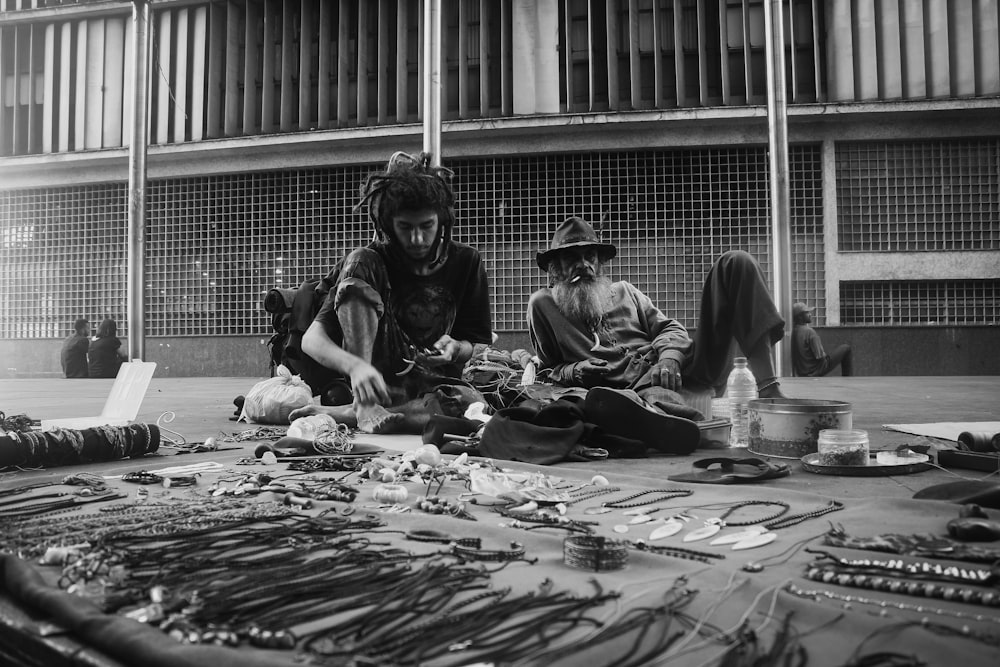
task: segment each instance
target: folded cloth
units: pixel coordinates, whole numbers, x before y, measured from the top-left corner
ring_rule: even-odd
[[[496,459],[518,461],[542,465],[548,465],[571,459],[574,450],[584,434],[585,426],[582,413],[577,405],[565,400],[557,400],[537,409],[527,405],[500,409],[484,427],[478,449],[479,455]]]

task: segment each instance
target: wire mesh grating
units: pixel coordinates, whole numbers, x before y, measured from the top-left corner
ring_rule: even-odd
[[[695,327],[702,280],[719,253],[744,248],[759,258],[766,275],[770,273],[770,231],[766,151],[761,147],[540,155],[451,161],[458,197],[456,239],[480,248],[489,273],[496,331],[524,331],[527,297],[547,280],[535,263],[535,252],[548,246],[553,227],[571,214],[586,218],[620,249],[609,269],[613,278],[631,280],[670,316]],[[305,279],[324,274],[344,252],[370,241],[372,229],[365,213],[354,210],[359,184],[373,166],[348,166],[153,180],[147,188],[146,325],[149,336],[265,335],[271,323],[260,305],[263,294],[273,286],[296,287]],[[0,257],[4,279],[0,292],[0,332],[5,337],[62,337],[76,317],[113,317],[125,328],[127,190],[125,184],[0,191]],[[819,146],[805,144],[790,151],[796,296],[817,305],[820,314],[824,303],[823,233]]]

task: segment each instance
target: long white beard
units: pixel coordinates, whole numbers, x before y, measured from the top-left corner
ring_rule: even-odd
[[[552,290],[554,301],[561,312],[569,318],[577,320],[590,330],[598,330],[609,303],[612,282],[607,276],[599,275],[592,280],[581,280],[575,283],[564,280],[560,280],[553,285]]]

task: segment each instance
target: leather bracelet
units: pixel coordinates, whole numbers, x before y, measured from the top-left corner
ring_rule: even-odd
[[[446,544],[455,544],[478,549],[481,545],[479,538],[455,538],[443,532],[429,529],[416,529],[407,531],[405,534],[406,539],[414,541],[439,543]]]
[[[480,561],[494,561],[501,562],[523,559],[525,553],[524,545],[514,541],[510,543],[510,550],[485,550],[481,548],[481,540],[474,538],[474,545],[454,543],[451,550],[454,555],[462,558]]]
[[[563,548],[563,555],[564,563],[572,567],[596,572],[618,570],[624,568],[628,561],[628,546],[625,542],[609,539],[602,536],[570,536],[564,539]]]

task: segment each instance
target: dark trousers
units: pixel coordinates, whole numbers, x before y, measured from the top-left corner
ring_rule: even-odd
[[[843,344],[836,347],[831,353],[827,355],[822,368],[822,372],[817,374],[817,376],[827,375],[839,365],[841,366],[841,375],[845,377],[853,375],[853,371],[852,348],[847,344]]]
[[[712,388],[724,381],[730,366],[730,347],[734,339],[746,355],[766,338],[770,346],[780,341],[784,334],[784,321],[774,303],[762,271],[754,258],[744,251],[729,251],[721,256],[708,273],[703,287],[698,325],[695,333],[693,350],[684,362],[683,373],[686,384]]]

